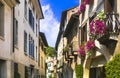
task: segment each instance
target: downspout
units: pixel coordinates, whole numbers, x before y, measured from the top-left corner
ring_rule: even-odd
[[[14,29],[15,25],[14,24],[15,12],[15,8],[13,6],[13,35],[12,33],[13,37],[12,48],[13,53],[14,51]]]

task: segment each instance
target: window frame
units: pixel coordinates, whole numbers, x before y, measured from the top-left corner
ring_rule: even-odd
[[[0,11],[1,9],[0,14],[0,39],[3,39],[5,35],[4,32],[4,10],[5,12],[4,7],[5,7],[3,3],[0,1]]]

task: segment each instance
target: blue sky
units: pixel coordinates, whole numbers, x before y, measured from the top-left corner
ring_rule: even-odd
[[[45,33],[47,40],[49,45],[54,47],[55,45],[56,40],[58,33],[59,29],[59,25],[62,11],[63,11],[78,5],[79,4],[79,0],[40,0],[44,16],[44,17],[43,21],[42,19],[40,23],[41,27],[40,25],[40,31]]]

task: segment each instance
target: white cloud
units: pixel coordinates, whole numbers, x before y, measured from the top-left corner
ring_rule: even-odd
[[[42,8],[44,16],[44,18],[45,19],[41,20],[40,25],[40,31],[45,33],[47,40],[49,45],[54,47],[55,45],[56,39],[58,34],[59,28],[59,22],[55,19],[54,14],[52,10],[53,9],[51,9],[49,4],[45,5],[43,5]]]

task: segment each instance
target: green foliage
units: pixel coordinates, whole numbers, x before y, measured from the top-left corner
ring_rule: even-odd
[[[46,48],[46,55],[52,57],[53,57],[57,54],[55,54],[55,49],[54,48],[49,46],[49,47]]]
[[[75,70],[76,74],[76,78],[83,78],[83,66],[80,64],[76,66]]]
[[[106,19],[106,15],[104,11],[102,9],[102,11],[98,13],[97,18],[98,16],[99,20],[104,21]]]
[[[106,78],[120,78],[120,54],[118,54],[112,59],[114,60],[112,60],[107,63],[105,68],[106,72],[105,71],[106,75]]]

